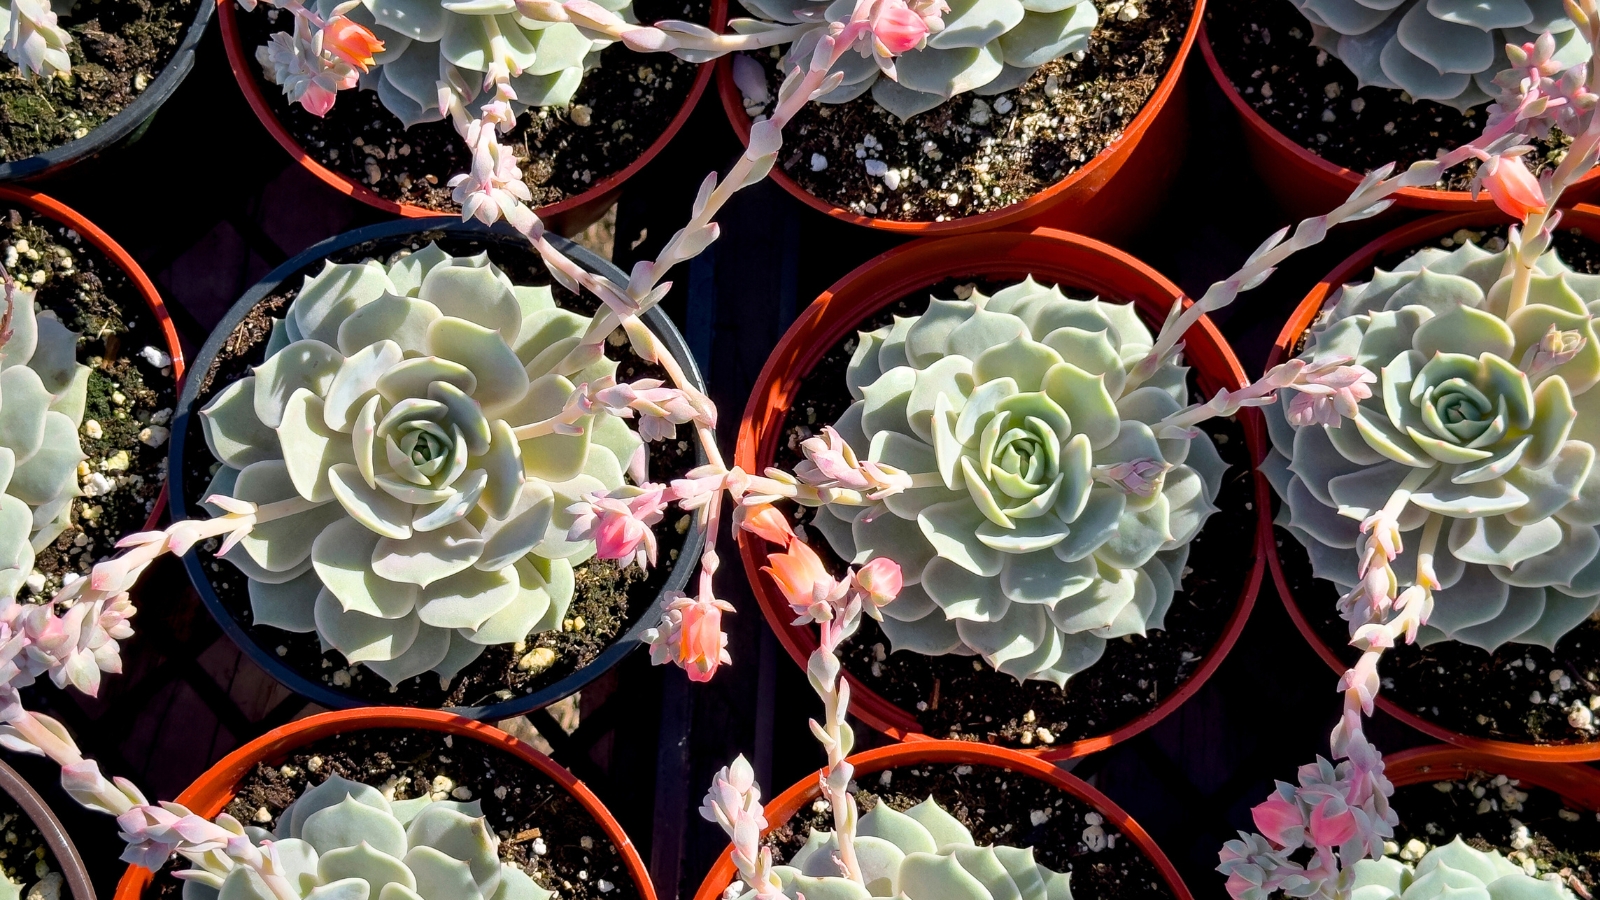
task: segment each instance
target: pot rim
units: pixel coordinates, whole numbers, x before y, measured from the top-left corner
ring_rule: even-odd
[[[1017,227],[1057,205],[1070,190],[1105,168],[1116,173],[1114,165],[1132,154],[1180,84],[1189,57],[1203,26],[1206,0],[1197,0],[1181,41],[1168,68],[1156,88],[1120,136],[1079,169],[1022,201],[996,210],[942,222],[894,220],[863,215],[836,206],[813,195],[783,171],[782,166],[775,166],[768,176],[805,205],[838,220],[883,231],[927,237],[977,233],[995,229]],[[731,56],[716,60],[718,93],[729,122],[742,144],[748,145],[752,121],[744,111],[741,95],[732,77]]]
[[[54,175],[110,148],[144,125],[174,93],[194,67],[196,50],[211,18],[212,8],[209,2],[202,0],[197,5],[195,14],[173,56],[143,92],[120,111],[84,136],[32,156],[0,164],[0,182],[31,181]]]
[[[1004,747],[961,741],[931,739],[885,746],[847,757],[858,777],[882,770],[925,763],[983,765],[1013,771],[1037,779],[1068,794],[1101,814],[1110,826],[1134,842],[1156,868],[1176,900],[1194,900],[1191,893],[1173,865],[1149,834],[1124,810],[1087,782],[1041,759]],[[802,807],[820,796],[821,770],[802,779],[769,802],[762,812],[769,823],[767,833],[785,824]],[[720,853],[693,900],[716,900],[737,875],[731,845]]]
[[[1396,787],[1451,779],[1464,772],[1477,770],[1505,775],[1553,792],[1588,810],[1600,810],[1600,771],[1588,766],[1552,764],[1493,755],[1448,744],[1437,744],[1410,749],[1385,757],[1385,774]]]
[[[950,277],[983,274],[1014,276],[1044,264],[1065,276],[1051,279],[1082,289],[1117,295],[1133,293],[1119,283],[1139,282],[1144,290],[1132,300],[1158,322],[1181,291],[1157,272],[1126,253],[1090,238],[1046,228],[1027,231],[992,232],[956,238],[932,238],[901,245],[859,266],[827,290],[796,319],[773,350],[754,386],[739,426],[736,463],[746,471],[762,471],[771,459],[782,427],[771,428],[763,417],[771,410],[786,411],[792,398],[783,380],[789,372],[809,372],[819,358],[862,319],[906,295]],[[1258,552],[1222,634],[1181,686],[1143,714],[1104,734],[1052,746],[1011,751],[1056,761],[1105,749],[1151,727],[1197,693],[1233,647],[1253,607],[1266,563]],[[745,571],[767,621],[788,654],[802,669],[818,641],[813,629],[792,625],[792,612],[761,569],[773,549],[756,537],[740,530],[737,536]],[[1191,329],[1187,362],[1215,386],[1240,387],[1248,382],[1228,343],[1207,316]],[[920,730],[915,718],[845,672],[851,687],[853,716],[896,740],[922,742],[936,740]],[[1258,412],[1247,407],[1240,416],[1251,459],[1258,461],[1264,456],[1264,431]],[[1258,507],[1266,502],[1268,488],[1258,469],[1254,469],[1253,501]],[[1105,271],[1086,270],[1073,264],[1090,258],[1105,261]],[[826,321],[835,303],[848,310]],[[1211,365],[1226,368],[1220,378]],[[855,302],[857,293],[871,299]]]
[[[1423,218],[1380,236],[1352,254],[1321,281],[1297,305],[1282,328],[1264,365],[1268,370],[1288,359],[1301,335],[1319,313],[1329,296],[1349,281],[1363,276],[1379,257],[1412,247],[1459,229],[1509,223],[1511,219],[1492,207],[1464,212],[1442,213]],[[1378,707],[1391,716],[1429,736],[1459,748],[1497,758],[1552,763],[1576,763],[1600,760],[1600,741],[1568,745],[1542,745],[1469,736],[1451,730],[1399,705],[1392,697],[1380,692],[1376,699]],[[1272,492],[1259,506],[1259,524],[1257,530],[1263,541],[1261,556],[1266,558],[1275,587],[1292,622],[1314,651],[1340,676],[1349,668],[1317,633],[1294,598],[1283,571],[1273,525]],[[1600,237],[1600,206],[1580,205],[1564,211],[1562,227],[1583,226],[1590,234]]]
[[[181,394],[184,388],[185,361],[175,326],[157,289],[137,262],[105,232],[77,211],[43,193],[21,185],[0,184],[0,203],[16,203],[75,231],[97,251],[107,258],[127,276],[155,319],[171,359],[175,393]],[[148,531],[156,528],[168,503],[168,488],[165,482],[142,528]]]
[[[0,789],[22,808],[23,812],[40,832],[67,884],[74,900],[95,900],[96,894],[79,852],[60,821],[45,801],[23,777],[4,761],[0,761]]]
[[[1314,168],[1327,180],[1343,182],[1351,193],[1360,184],[1363,174],[1332,162],[1312,152],[1271,125],[1244,99],[1222,68],[1216,56],[1203,23],[1198,37],[1200,53],[1215,81],[1237,113],[1245,128],[1266,141],[1277,155],[1292,158],[1300,168]],[[1399,206],[1459,213],[1494,210],[1494,203],[1487,195],[1475,200],[1469,192],[1406,187],[1393,194]],[[1578,181],[1573,187],[1593,185],[1600,174],[1598,169]]]
[[[548,777],[578,801],[620,851],[625,868],[639,889],[641,900],[656,900],[656,894],[643,860],[618,821],[588,787],[557,762],[518,739],[490,725],[442,711],[397,707],[367,707],[321,713],[273,729],[230,753],[202,774],[174,800],[208,819],[221,812],[233,795],[233,790],[258,762],[282,758],[285,754],[323,738],[354,731],[385,729],[406,729],[438,732],[470,739],[508,753]],[[138,900],[156,875],[141,866],[129,865],[118,884],[115,900]]]
[[[253,67],[253,56],[244,48],[233,0],[215,0],[220,8],[220,28],[229,65],[244,96],[260,123],[286,152],[309,173],[336,191],[386,213],[407,218],[424,219],[452,215],[446,212],[390,200],[347,176],[324,166],[306,151],[280,120],[266,99]],[[620,190],[624,182],[657,156],[685,125],[713,77],[708,64],[699,64],[689,93],[663,132],[630,164],[595,183],[582,192],[553,204],[535,208],[533,212],[546,221],[583,209]],[[711,0],[711,28],[720,32],[727,18],[727,0]]]
[[[186,382],[175,410],[169,439],[168,470],[178,475],[171,480],[173,521],[188,518],[188,498],[184,495],[183,469],[189,422],[202,380],[231,334],[259,302],[274,292],[279,285],[329,256],[370,241],[439,230],[455,237],[521,242],[525,240],[502,222],[493,228],[447,216],[428,219],[401,219],[353,230],[317,243],[274,269],[243,294],[216,325],[191,369],[201,374]],[[667,593],[682,589],[694,573],[705,538],[703,527],[696,526],[688,535],[666,584],[635,623],[611,642],[597,658],[563,678],[532,693],[484,706],[448,708],[450,712],[474,719],[494,721],[518,716],[544,707],[581,690],[642,645],[641,634],[660,621]],[[301,696],[327,708],[348,709],[371,705],[344,691],[305,676],[252,637],[249,630],[235,619],[213,588],[196,549],[182,556],[189,579],[208,611],[235,644],[280,683]],[[664,311],[655,306],[643,314],[644,321],[678,361],[694,386],[704,391],[704,380],[685,341]],[[550,233],[546,238],[584,268],[605,274],[620,284],[628,279],[615,266],[569,240]]]

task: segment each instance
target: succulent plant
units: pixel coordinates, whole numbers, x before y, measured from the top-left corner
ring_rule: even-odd
[[[860,818],[854,843],[866,886],[842,876],[836,857],[838,847],[835,832],[815,829],[787,864],[773,867],[786,896],[833,900],[861,900],[902,897],[914,900],[1071,900],[1070,875],[1053,871],[1034,861],[1033,850],[1001,846],[977,846],[969,831],[931,798],[901,813],[881,802]],[[748,891],[740,900],[755,898],[755,891]]]
[[[987,297],[975,291],[966,299],[932,299],[926,312],[861,335],[845,378],[854,401],[835,427],[849,446],[866,449],[868,459],[913,474],[915,487],[866,506],[832,502],[819,509],[814,524],[840,556],[853,564],[884,556],[900,565],[905,582],[898,599],[884,608],[883,628],[895,648],[926,654],[978,654],[1002,673],[1061,684],[1099,659],[1107,640],[1160,628],[1181,577],[1190,542],[1211,513],[1225,467],[1208,436],[1157,436],[1150,427],[1187,404],[1186,368],[1169,362],[1140,386],[1125,390],[1128,370],[1149,352],[1153,339],[1130,305],[1074,300],[1029,279]]]
[[[1349,590],[1357,583],[1357,526],[1410,477],[1416,486],[1397,522],[1407,548],[1422,546],[1421,531],[1432,516],[1442,517],[1433,563],[1440,586],[1433,590],[1433,612],[1417,638],[1423,645],[1449,638],[1492,651],[1508,641],[1550,646],[1594,612],[1600,599],[1600,472],[1593,464],[1600,433],[1600,352],[1590,316],[1600,298],[1600,278],[1572,272],[1551,252],[1540,258],[1525,307],[1504,316],[1512,276],[1500,277],[1506,258],[1468,243],[1453,251],[1424,248],[1391,271],[1378,270],[1370,282],[1345,284],[1310,331],[1302,357],[1313,360],[1342,356],[1381,374],[1373,392],[1342,425],[1292,425],[1281,404],[1266,408],[1273,448],[1263,468],[1285,502],[1278,519],[1307,549],[1316,575]],[[1395,568],[1401,585],[1409,584],[1410,566]]]
[[[1530,44],[1545,30],[1553,32],[1559,45],[1556,57],[1563,69],[1587,60],[1591,51],[1558,1],[1482,0],[1473,3],[1440,0],[1290,0],[1312,24],[1314,45],[1341,59],[1363,85],[1405,90],[1414,98],[1432,100],[1463,110],[1489,102],[1499,91],[1492,82],[1496,74],[1510,66],[1504,49],[1507,43]]]
[[[1476,897],[1491,900],[1571,900],[1572,895],[1560,883],[1533,877],[1495,851],[1483,852],[1469,846],[1458,836],[1450,843],[1430,850],[1413,866],[1391,857],[1360,860],[1353,865],[1354,885],[1349,895],[1354,900],[1432,900],[1449,897]]]
[[[297,896],[310,900],[543,900],[553,896],[517,866],[499,861],[497,837],[487,825],[479,803],[432,800],[426,795],[410,800],[388,800],[378,789],[334,775],[310,788],[280,813],[275,833],[241,825],[231,818],[219,817],[218,823],[257,842],[271,840],[284,876]],[[183,900],[281,900],[254,868],[236,864],[215,849],[184,873]]]
[[[85,409],[90,370],[76,360],[77,336],[49,312],[35,313],[32,291],[18,291],[15,295],[11,337],[0,348],[0,490],[0,598],[14,597],[32,570],[35,554],[51,544],[70,524],[72,499],[82,494],[77,481],[77,466],[85,457],[77,434]]]
[[[395,683],[432,669],[447,680],[492,644],[512,643],[560,624],[574,589],[573,567],[594,555],[593,541],[568,541],[572,507],[590,493],[618,489],[642,441],[621,419],[602,410],[576,418],[563,434],[538,425],[562,414],[577,385],[613,375],[616,362],[602,359],[568,378],[550,371],[578,342],[590,320],[555,306],[549,288],[517,286],[483,255],[457,258],[432,244],[391,263],[329,264],[307,279],[283,319],[275,322],[264,363],[217,394],[202,412],[206,441],[221,465],[207,492],[259,504],[293,499],[306,507],[296,514],[262,523],[223,556],[247,575],[254,622],[296,632],[316,632],[323,643]]]
[[[76,4],[75,0],[0,0],[0,48],[26,73],[49,76],[70,73],[70,56],[67,49],[72,40],[71,34],[57,24],[58,15],[70,15]]]
[[[505,62],[515,74],[508,80],[516,95],[513,105],[518,114],[527,107],[564,106],[570,102],[587,70],[599,64],[599,52],[611,42],[587,37],[573,24],[536,21],[520,16],[513,0],[366,0],[346,15],[372,31],[385,47],[374,58],[377,64],[361,77],[361,86],[376,91],[383,104],[407,126],[444,119],[447,111],[440,108],[438,83],[450,66],[462,70],[465,84],[475,86],[483,83],[493,64]],[[627,17],[631,15],[631,0],[598,0],[600,6]],[[340,0],[317,0],[316,7],[322,17],[330,18]],[[493,92],[485,92],[479,102],[493,99]]]
[[[901,53],[894,61],[895,78],[880,77],[880,67],[874,59],[856,52],[846,53],[832,71],[843,73],[843,82],[819,99],[826,103],[845,103],[871,90],[874,101],[903,120],[934,108],[960,93],[997,94],[1019,87],[1039,66],[1068,54],[1084,51],[1100,15],[1092,0],[969,0],[951,3],[940,30],[928,36],[926,46]],[[789,24],[820,20],[825,11],[829,20],[837,20],[842,8],[831,0],[739,0],[751,14],[765,21]],[[792,43],[781,64],[784,71],[804,66],[822,32],[814,30]],[[851,6],[843,6],[842,14],[848,18]]]

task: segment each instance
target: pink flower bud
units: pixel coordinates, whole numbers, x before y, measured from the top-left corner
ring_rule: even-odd
[[[1355,837],[1358,831],[1358,822],[1349,807],[1339,798],[1329,797],[1313,808],[1310,819],[1310,830],[1313,842],[1320,847],[1336,847]]]
[[[1299,805],[1285,798],[1275,791],[1267,800],[1251,810],[1252,819],[1260,833],[1279,847],[1290,847],[1299,846],[1301,842],[1300,834],[1290,833],[1295,829],[1303,829],[1306,823]]]
[[[877,557],[868,562],[855,573],[855,587],[876,607],[882,607],[893,601],[903,586],[903,575],[900,565],[887,557]]]
[[[929,32],[928,24],[902,0],[881,0],[872,18],[871,26],[874,37],[883,50],[892,55],[899,55],[916,48]]]

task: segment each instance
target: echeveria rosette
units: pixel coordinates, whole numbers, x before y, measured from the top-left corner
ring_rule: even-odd
[[[1398,522],[1408,554],[1421,546],[1423,525],[1432,513],[1443,517],[1433,563],[1438,581],[1431,616],[1417,638],[1423,645],[1449,638],[1492,651],[1508,641],[1550,646],[1594,612],[1600,597],[1600,479],[1593,462],[1600,432],[1600,353],[1590,315],[1600,294],[1600,278],[1571,272],[1552,252],[1539,261],[1525,307],[1505,317],[1511,277],[1501,278],[1506,257],[1469,243],[1453,251],[1425,248],[1391,271],[1378,270],[1370,282],[1344,285],[1309,336],[1301,357],[1315,361],[1345,355],[1380,375],[1373,392],[1342,425],[1291,425],[1281,403],[1266,409],[1273,447],[1263,468],[1285,503],[1278,520],[1308,549],[1315,574],[1348,590],[1357,585],[1357,526],[1410,477],[1417,486]],[[1395,565],[1401,589],[1413,583],[1414,565]]]
[[[1404,90],[1416,99],[1434,100],[1461,110],[1484,104],[1500,93],[1494,82],[1495,75],[1511,66],[1504,49],[1508,42],[1520,46],[1534,41],[1545,31],[1553,32],[1558,45],[1556,57],[1563,69],[1588,60],[1591,51],[1557,0],[1411,0],[1290,0],[1312,24],[1313,44],[1342,60],[1362,85]]]
[[[376,788],[335,775],[309,789],[280,813],[275,833],[251,826],[241,828],[257,845],[270,840],[291,889],[304,900],[546,900],[552,896],[519,867],[499,860],[499,840],[488,826],[479,802],[434,801],[425,795],[411,800],[389,800]],[[234,865],[218,851],[210,852],[184,873],[183,900],[281,900],[252,867]]]
[[[835,426],[847,443],[869,459],[921,478],[913,488],[863,507],[833,502],[820,509],[815,524],[841,558],[856,564],[884,556],[900,565],[905,583],[897,599],[883,608],[883,628],[894,648],[929,654],[978,654],[1002,673],[1059,684],[1098,660],[1107,640],[1159,629],[1180,581],[1190,542],[1211,513],[1225,467],[1208,436],[1157,438],[1151,427],[1187,404],[1186,368],[1169,363],[1144,384],[1129,389],[1126,374],[1152,347],[1152,337],[1131,306],[1071,299],[1030,279],[988,297],[976,292],[964,300],[932,299],[927,312],[862,335],[845,377],[854,401]],[[1137,493],[1104,477],[1106,469],[1145,460],[1159,473]]]
[[[504,57],[516,65],[509,83],[516,93],[515,112],[531,107],[568,105],[576,92],[585,72],[599,63],[599,52],[611,42],[587,37],[573,24],[536,21],[518,15],[514,0],[365,0],[346,15],[369,29],[384,43],[384,50],[374,56],[376,65],[361,76],[360,87],[375,90],[384,106],[407,126],[444,119],[447,110],[440,108],[438,82],[453,68],[471,90],[484,83],[494,61]],[[597,0],[598,4],[632,21],[631,0]],[[322,18],[329,19],[340,0],[317,0],[315,7]],[[493,99],[493,91],[478,96],[478,104]]]
[[[1034,861],[1033,850],[1001,846],[977,846],[968,829],[930,798],[900,813],[881,802],[860,818],[854,844],[866,885],[841,877],[834,832],[813,829],[806,842],[786,864],[773,867],[786,897],[813,900],[868,900],[874,898],[917,900],[1071,900],[1070,875],[1054,871]],[[756,894],[749,890],[739,900],[751,900]]]
[[[50,313],[35,313],[33,292],[18,290],[15,295],[11,337],[0,349],[0,492],[0,603],[15,596],[34,567],[35,554],[50,545],[71,523],[72,500],[82,494],[77,481],[77,466],[85,458],[77,432],[84,416],[90,370],[77,362],[77,336]]]
[[[876,60],[856,52],[845,53],[833,71],[843,73],[843,82],[820,98],[823,103],[845,103],[871,90],[874,101],[903,120],[936,107],[958,94],[970,91],[987,97],[1020,87],[1039,66],[1072,53],[1083,52],[1100,15],[1092,0],[954,0],[943,17],[943,29],[929,35],[925,46],[907,51],[894,59],[895,78],[882,77]],[[739,0],[752,15],[765,21],[789,24],[818,20],[847,21],[854,4],[846,0]],[[780,65],[783,71],[804,66],[825,29],[811,31],[792,43]]]
[[[1458,836],[1450,843],[1430,850],[1413,866],[1391,857],[1359,860],[1352,868],[1353,886],[1349,895],[1354,900],[1442,900],[1449,898],[1484,900],[1572,900],[1572,894],[1558,882],[1533,877],[1495,851],[1484,852],[1469,846]]]
[[[615,374],[616,362],[603,359],[569,378],[550,372],[579,341],[589,319],[555,306],[549,288],[516,286],[483,255],[455,259],[431,244],[392,263],[325,264],[303,287],[273,331],[262,366],[217,394],[203,411],[206,439],[221,466],[208,490],[259,504],[299,497],[309,509],[261,524],[225,557],[247,575],[254,622],[294,632],[316,632],[324,644],[394,683],[431,670],[447,680],[491,645],[512,643],[559,626],[574,590],[573,566],[594,555],[593,541],[568,541],[572,507],[589,494],[623,487],[625,467],[643,445],[622,419],[602,410],[580,417],[563,432],[516,433],[561,414],[576,386]]]

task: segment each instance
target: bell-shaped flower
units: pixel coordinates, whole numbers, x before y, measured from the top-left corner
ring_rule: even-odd
[[[1486,172],[1482,179],[1482,183],[1497,207],[1508,215],[1525,222],[1531,214],[1545,210],[1548,203],[1538,178],[1532,174],[1520,157],[1491,157],[1484,165]]]
[[[736,611],[730,604],[705,594],[697,598],[691,598],[681,592],[671,592],[662,620],[655,628],[647,629],[642,638],[651,648],[652,664],[672,662],[684,669],[691,681],[704,682],[711,679],[720,665],[730,663],[731,657],[727,650],[727,636],[721,629],[721,613]]]
[[[829,621],[833,617],[833,605],[839,602],[848,592],[849,586],[838,582],[828,573],[820,558],[808,545],[798,540],[790,543],[786,551],[770,555],[768,559],[769,565],[763,568],[772,578],[798,618],[795,624]]]
[[[738,506],[735,511],[735,521],[740,529],[756,534],[770,543],[786,546],[796,538],[785,514],[769,503],[762,503],[754,506]]]
[[[344,16],[337,16],[328,21],[322,30],[323,48],[332,55],[363,72],[367,72],[375,63],[375,55],[383,52],[384,44],[370,29]]]
[[[874,613],[894,600],[903,588],[903,573],[898,563],[887,557],[876,557],[854,572],[853,585],[868,602],[870,610]]]
[[[1282,788],[1288,786],[1280,785],[1280,789],[1271,794],[1268,799],[1251,810],[1252,819],[1261,834],[1280,848],[1295,848],[1301,845],[1306,824],[1305,817],[1298,803],[1284,797]]]

